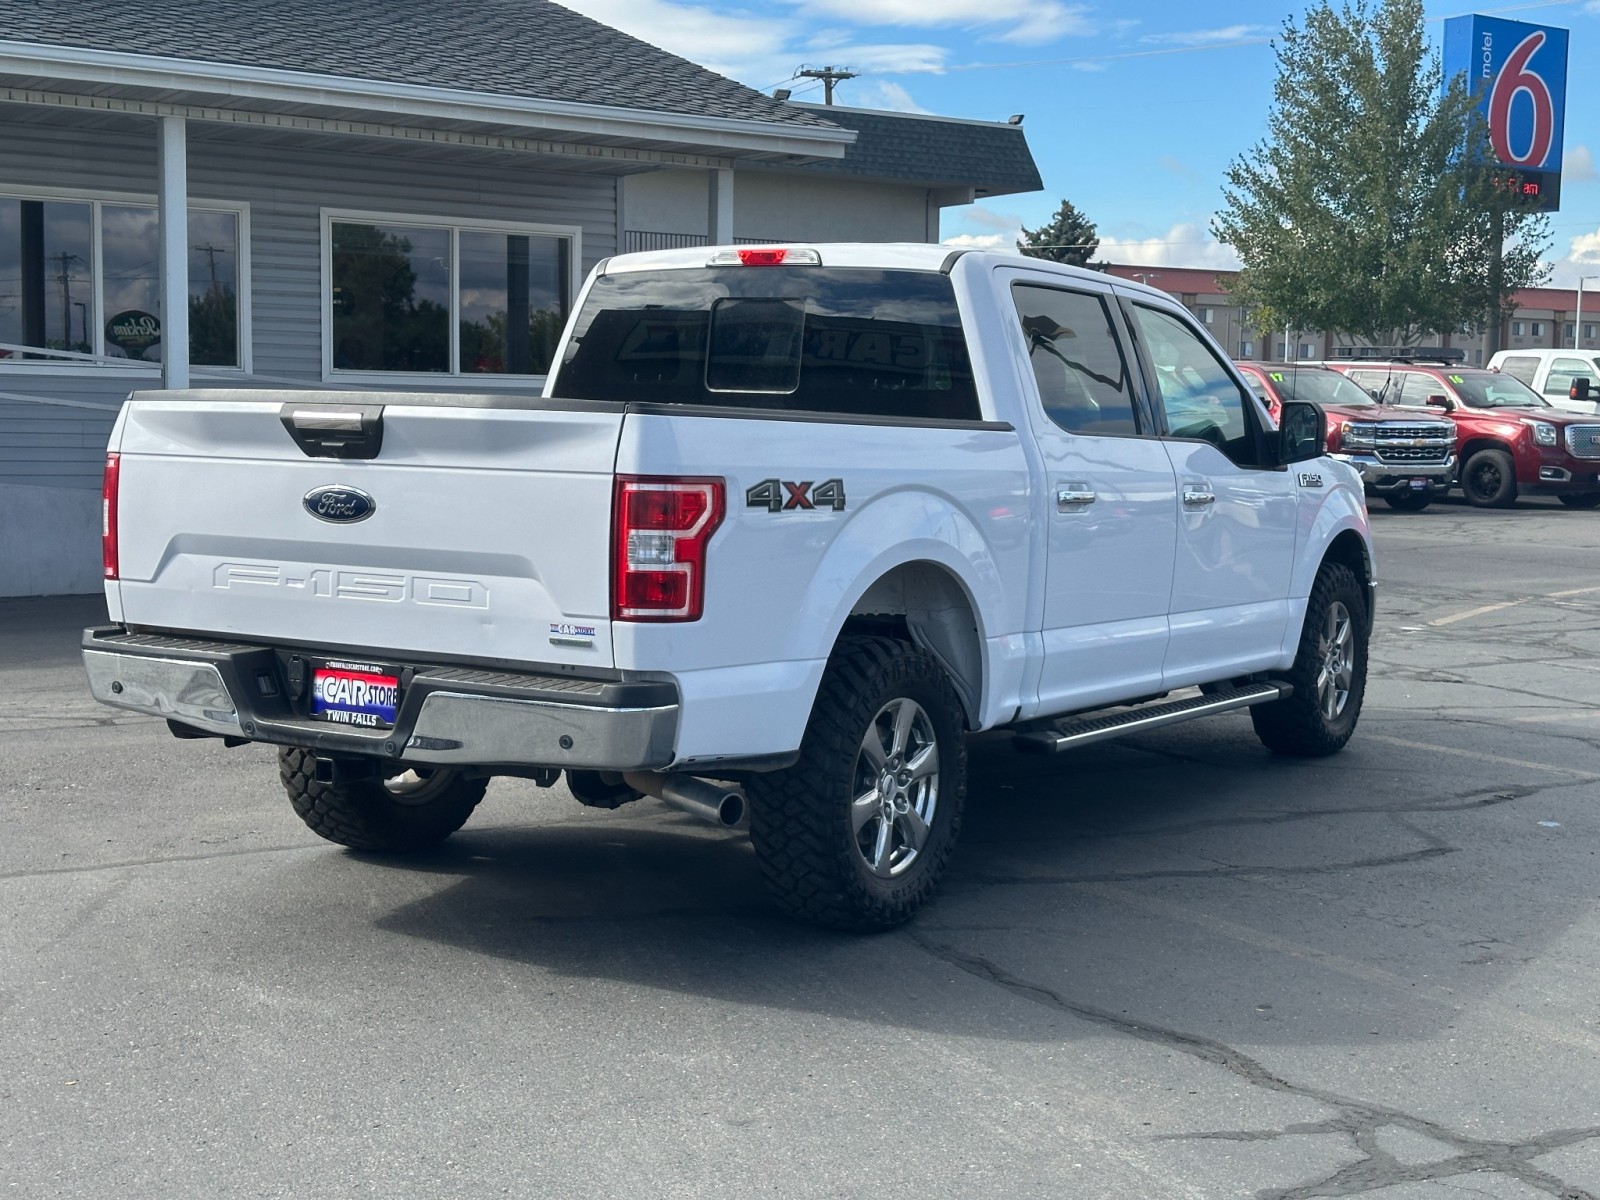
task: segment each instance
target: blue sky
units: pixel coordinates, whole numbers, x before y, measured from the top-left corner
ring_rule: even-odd
[[[999,120],[1021,112],[1045,190],[946,211],[944,239],[962,244],[1009,243],[1018,225],[1042,225],[1065,197],[1098,224],[1104,258],[1155,265],[1226,267],[1238,262],[1208,231],[1226,165],[1265,134],[1275,66],[1271,42],[1286,16],[1300,16],[1302,0],[1257,0],[1211,5],[1164,0],[1123,4],[1053,0],[561,0],[568,6],[760,89],[789,86],[797,99],[821,100],[820,85],[790,78],[801,64],[846,66],[862,73],[837,88],[836,103]],[[1430,34],[1439,41],[1444,17],[1476,12],[1571,29],[1562,211],[1552,215],[1555,283],[1572,286],[1579,274],[1600,274],[1600,70],[1600,0],[1557,0],[1551,3],[1489,3],[1428,8]]]

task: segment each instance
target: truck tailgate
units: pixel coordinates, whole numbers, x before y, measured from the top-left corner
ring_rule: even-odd
[[[613,471],[622,413],[599,406],[472,406],[471,399],[397,394],[245,393],[189,392],[129,401],[113,449],[121,453],[118,504],[121,583],[111,585],[124,622],[134,626],[236,635],[308,646],[411,652],[426,658],[469,658],[596,667],[613,666],[609,616],[609,546]],[[338,409],[341,401],[381,407],[381,449],[370,459],[311,457],[280,419],[289,402],[295,409]],[[314,491],[354,488],[372,500],[370,516],[335,522],[314,515]]]

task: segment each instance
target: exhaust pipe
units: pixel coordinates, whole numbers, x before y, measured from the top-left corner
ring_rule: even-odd
[[[692,776],[681,774],[662,775],[656,773],[630,772],[623,775],[624,782],[638,791],[658,799],[670,807],[702,820],[724,827],[734,827],[744,819],[745,801],[739,790],[714,784]]]

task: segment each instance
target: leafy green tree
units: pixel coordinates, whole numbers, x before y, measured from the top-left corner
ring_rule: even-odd
[[[1268,136],[1231,164],[1213,233],[1236,250],[1244,264],[1232,289],[1244,301],[1297,328],[1330,330],[1395,344],[1485,321],[1513,290],[1544,281],[1540,252],[1549,242],[1549,224],[1497,185],[1487,162],[1487,132],[1464,77],[1441,89],[1439,58],[1427,50],[1421,0],[1350,0],[1338,10],[1319,0],[1298,24],[1288,19],[1276,48],[1278,70]],[[1498,270],[1495,250],[1504,247]]]
[[[1077,266],[1086,266],[1098,248],[1099,242],[1096,226],[1069,201],[1063,200],[1052,220],[1038,229],[1022,229],[1017,247],[1026,255]]]

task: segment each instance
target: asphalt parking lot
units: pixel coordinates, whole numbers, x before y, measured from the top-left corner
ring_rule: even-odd
[[[0,602],[0,1196],[32,1197],[1322,1197],[1600,1197],[1600,517],[1537,499],[1506,513],[1441,503],[1418,515],[1374,507],[1382,583],[1366,713],[1345,753],[1316,763],[1273,758],[1239,714],[1044,759],[1017,756],[1001,738],[977,738],[964,841],[938,901],[902,932],[856,939],[792,925],[768,909],[748,845],[647,801],[608,814],[522,781],[495,780],[475,819],[440,851],[403,864],[356,855],[316,839],[288,809],[269,749],[172,740],[161,723],[94,705],[77,664],[77,630],[101,617],[93,598]]]

